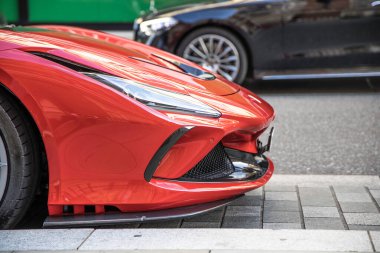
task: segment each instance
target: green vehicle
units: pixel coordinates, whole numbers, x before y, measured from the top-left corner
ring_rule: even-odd
[[[118,30],[131,29],[134,20],[138,17],[148,12],[152,12],[166,8],[175,7],[181,5],[193,4],[207,1],[203,0],[107,0],[52,0],[48,1],[44,0],[0,0],[0,23],[4,23],[20,25],[48,23],[51,24],[61,24],[82,26],[95,29]]]

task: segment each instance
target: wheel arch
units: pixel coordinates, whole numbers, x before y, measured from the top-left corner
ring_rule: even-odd
[[[22,111],[31,125],[33,129],[32,130],[36,136],[35,136],[39,142],[39,146],[41,158],[41,182],[44,183],[48,183],[48,176],[49,172],[47,159],[47,155],[44,141],[43,140],[41,132],[32,114],[28,109],[27,107],[19,98],[14,92],[9,89],[7,85],[5,85],[6,82],[0,78],[0,92],[6,94]],[[0,70],[0,75],[4,76],[4,72]],[[7,79],[11,78],[7,76],[9,78],[5,78]]]
[[[227,24],[223,24],[211,22],[208,23],[206,23],[198,24],[192,27],[184,33],[182,35],[174,47],[174,53],[177,54],[179,46],[188,35],[197,30],[204,28],[217,28],[222,29],[232,34],[237,37],[242,44],[248,55],[248,67],[246,79],[248,77],[253,77],[253,72],[254,74],[253,67],[253,51],[249,44],[248,38],[245,37],[242,33],[242,32]]]

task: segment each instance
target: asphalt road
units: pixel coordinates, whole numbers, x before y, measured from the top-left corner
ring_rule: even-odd
[[[250,88],[269,102],[275,109],[277,117],[275,123],[275,134],[271,151],[268,155],[274,160],[277,173],[292,174],[357,174],[380,175],[380,94],[379,90],[380,80],[372,80],[370,85],[364,80],[336,80],[332,81],[316,81],[310,82],[302,81],[292,82],[262,83]]]

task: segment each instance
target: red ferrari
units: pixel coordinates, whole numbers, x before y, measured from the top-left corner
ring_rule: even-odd
[[[0,29],[0,228],[13,228],[27,211],[38,188],[46,180],[48,187],[48,215],[44,227],[75,226],[89,226],[148,221],[185,217],[212,210],[226,204],[246,192],[264,185],[270,178],[274,170],[273,163],[263,153],[269,150],[273,128],[269,127],[274,118],[274,111],[268,103],[249,91],[184,59],[145,45],[105,33],[73,27],[58,26],[13,27],[7,26]],[[257,138],[265,132],[269,137],[262,142]]]

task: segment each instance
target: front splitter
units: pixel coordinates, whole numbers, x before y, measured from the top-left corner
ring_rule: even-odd
[[[150,211],[145,212],[123,213],[90,214],[71,216],[48,216],[43,223],[43,228],[73,227],[93,227],[125,224],[132,223],[137,223],[159,221],[186,218],[194,216],[211,211],[224,206],[239,198],[244,195],[241,195],[236,197],[222,200],[195,205],[168,209],[164,210]]]

